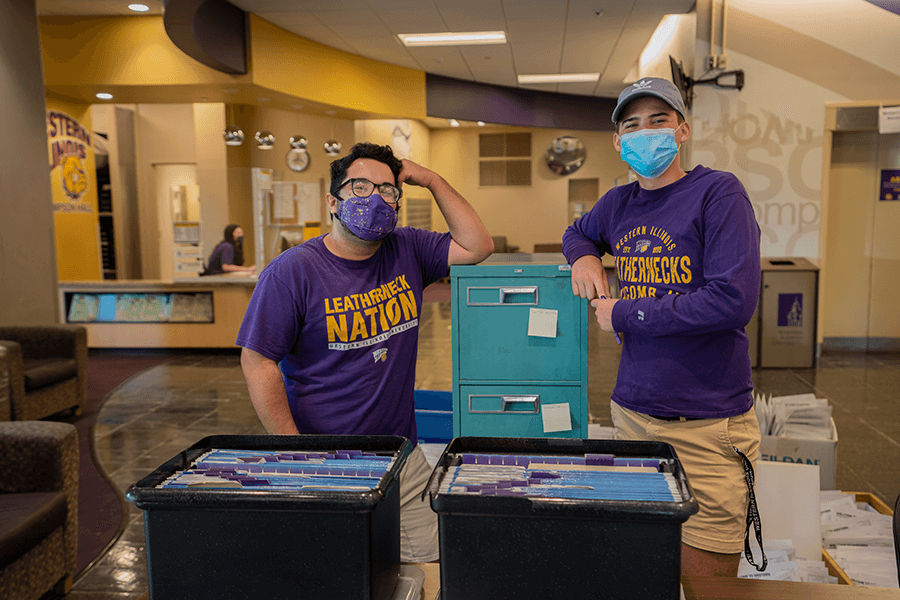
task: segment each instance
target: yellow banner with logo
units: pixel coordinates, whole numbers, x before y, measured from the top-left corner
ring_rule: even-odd
[[[47,98],[47,130],[49,161],[57,252],[58,280],[101,280],[101,268],[96,170],[90,119],[90,107],[86,105],[73,105]]]

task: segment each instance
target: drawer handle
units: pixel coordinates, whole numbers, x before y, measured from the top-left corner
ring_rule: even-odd
[[[469,394],[469,414],[535,414],[539,413],[540,402],[539,395],[521,396],[512,396],[500,395],[501,405],[500,410],[477,410],[473,409],[473,398],[497,397],[496,396],[480,394]]]
[[[527,287],[522,287],[500,288],[500,304],[537,304],[538,300],[538,290],[537,286],[529,286]],[[531,296],[531,302],[507,302],[507,295],[527,295]]]
[[[521,305],[537,305],[539,299],[538,286],[526,286],[524,287],[468,287],[466,296],[467,306],[493,306],[506,305],[510,306]],[[490,302],[473,301],[471,297],[472,290],[495,290],[498,294],[498,300]],[[525,296],[525,298],[519,298],[519,296]]]
[[[522,412],[539,413],[539,398],[538,394],[533,396],[502,396],[502,407],[501,412]],[[529,404],[531,405],[531,410],[522,410],[515,407],[525,406]]]

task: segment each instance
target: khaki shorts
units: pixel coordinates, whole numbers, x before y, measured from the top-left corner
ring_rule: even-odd
[[[433,562],[439,559],[437,514],[431,509],[429,494],[422,500],[422,494],[429,479],[432,471],[421,448],[417,445],[410,454],[399,475],[400,489],[400,498],[401,562]]]
[[[716,553],[737,554],[743,551],[749,495],[742,461],[732,446],[741,450],[755,467],[759,457],[760,431],[754,407],[744,414],[733,417],[676,421],[661,420],[629,410],[611,401],[611,413],[616,439],[662,441],[672,445],[684,469],[690,486],[699,504],[699,512],[689,518],[682,526],[682,542],[693,547]]]

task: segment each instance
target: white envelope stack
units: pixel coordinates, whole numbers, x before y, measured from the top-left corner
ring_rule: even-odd
[[[809,439],[828,440],[832,439],[832,428],[831,424],[832,408],[826,399],[818,399],[811,393],[776,397],[757,393],[755,397],[755,405],[762,435],[782,436],[801,439]]]
[[[836,490],[829,490],[820,492],[820,500],[823,547],[853,582],[858,585],[898,588],[897,562],[892,535],[892,517],[878,512],[867,503],[857,502],[853,494],[846,494]]]
[[[806,560],[796,557],[795,549],[791,540],[764,539],[764,546],[767,562],[767,568],[762,572],[758,571],[742,557],[739,567],[738,578],[761,579],[777,581],[798,581],[820,583],[838,583],[838,579],[829,574],[825,562],[818,560]],[[754,559],[758,564],[760,557],[754,552]]]

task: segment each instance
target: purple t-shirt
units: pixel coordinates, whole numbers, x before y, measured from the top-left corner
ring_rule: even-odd
[[[603,196],[589,213],[568,228],[563,237],[563,251],[570,265],[583,255],[615,255],[620,294],[612,313],[613,328],[622,334],[622,354],[612,400],[631,410],[651,415],[720,418],[744,413],[752,406],[752,387],[748,337],[745,332],[759,299],[760,271],[760,230],[746,191],[735,175],[698,166],[678,181],[657,190],[643,190],[637,182],[613,188]]]
[[[238,335],[237,343],[279,363],[294,421],[301,433],[352,435],[402,435],[414,443],[417,439],[413,400],[420,310],[423,288],[448,274],[449,234],[404,227],[386,237],[377,253],[361,262],[339,258],[326,249],[322,235],[288,250],[275,259],[261,272]]]
[[[224,272],[223,265],[228,264],[234,264],[234,246],[230,243],[226,241],[222,241],[214,249],[209,258],[207,265],[205,274],[211,275],[214,274],[220,274]]]

